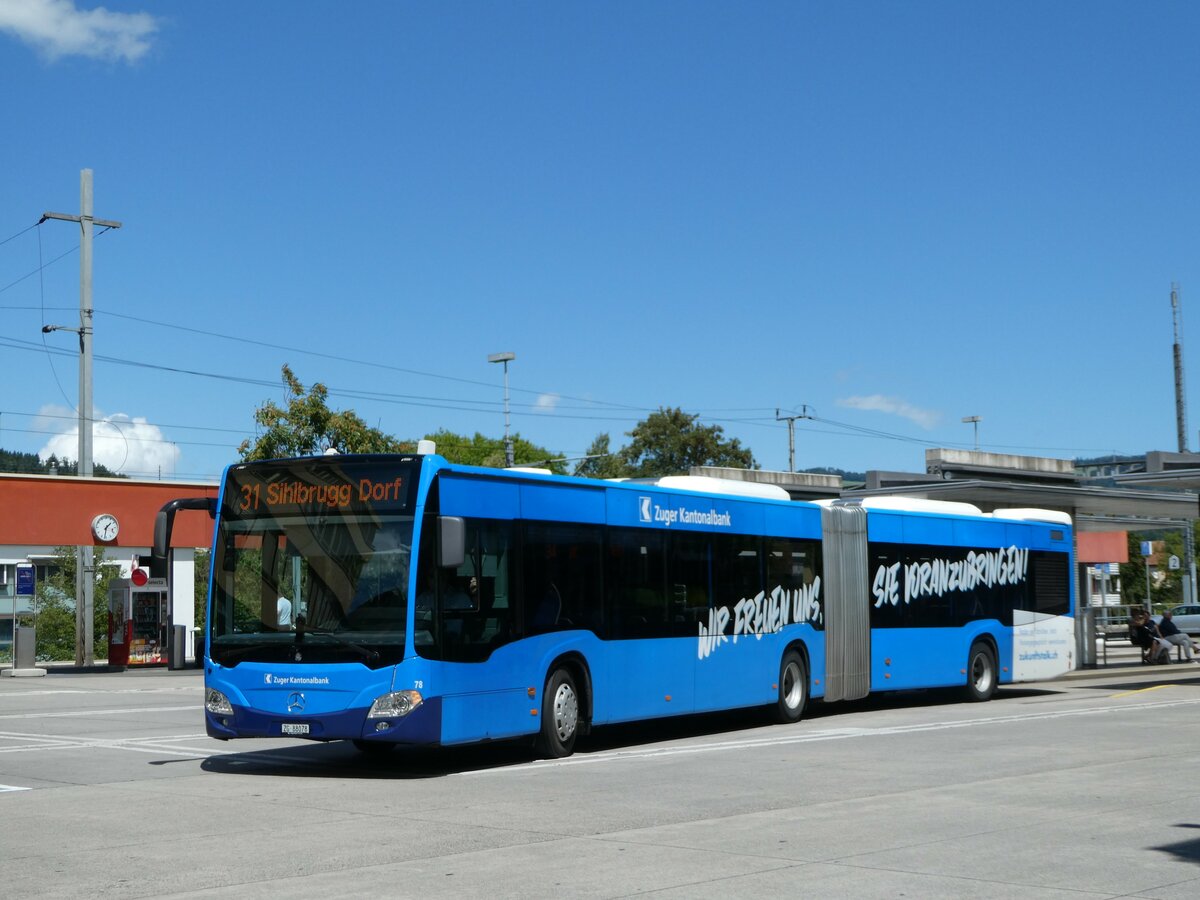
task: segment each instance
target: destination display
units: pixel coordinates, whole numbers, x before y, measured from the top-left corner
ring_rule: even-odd
[[[229,471],[223,502],[227,513],[244,518],[326,514],[404,514],[412,511],[419,467],[415,462],[408,461],[385,464],[376,459],[358,461],[354,460],[317,464],[310,460],[299,462],[272,462],[234,466]]]

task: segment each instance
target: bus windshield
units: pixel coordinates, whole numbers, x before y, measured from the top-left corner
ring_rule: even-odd
[[[373,668],[402,660],[405,641],[413,525],[409,469],[398,472],[394,462],[385,473],[356,461],[314,465],[311,460],[301,469],[281,464],[251,464],[231,470],[218,523],[210,627],[210,658],[227,667],[244,662],[298,663],[356,661]]]

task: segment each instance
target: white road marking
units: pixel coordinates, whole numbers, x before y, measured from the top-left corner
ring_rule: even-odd
[[[109,749],[193,757],[205,757],[238,751],[218,751],[211,748],[201,748],[182,746],[178,743],[197,739],[208,740],[208,735],[201,733],[122,739],[76,738],[42,734],[11,732],[0,732],[0,741],[25,741],[20,746],[0,747],[0,754],[83,749]]]
[[[32,790],[28,787],[4,785],[0,784],[0,792],[15,792]]]
[[[458,774],[477,777],[573,766],[612,763],[707,753],[781,746],[824,741],[884,736],[990,725],[1000,725],[1085,716],[1113,714],[1200,704],[1200,699],[1181,699],[1136,704],[1096,707],[1040,713],[1028,713],[878,728],[833,728],[783,736],[752,738],[675,746],[615,750],[575,756],[559,760],[547,760],[500,768],[463,772]]]
[[[80,689],[60,689],[9,691],[0,691],[0,701],[12,697],[48,696],[53,695],[101,695],[169,693],[190,692],[203,693],[203,685],[189,685],[177,687],[155,688],[97,689],[92,690]]]
[[[184,706],[126,708],[59,712],[41,712],[5,714],[0,715],[0,720],[55,718],[66,718],[126,714],[137,714],[155,712],[200,711],[202,707],[198,702]]]

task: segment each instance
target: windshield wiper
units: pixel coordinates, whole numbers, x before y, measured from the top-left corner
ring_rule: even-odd
[[[299,651],[306,635],[307,634],[330,638],[335,642],[354,650],[369,662],[376,662],[382,657],[378,651],[364,647],[350,640],[335,632],[306,628],[304,616],[300,615],[296,619],[294,647]]]
[[[211,658],[223,665],[255,652],[267,649],[281,649],[287,647],[287,644],[281,641],[265,641],[261,640],[226,648],[218,644],[212,648]]]

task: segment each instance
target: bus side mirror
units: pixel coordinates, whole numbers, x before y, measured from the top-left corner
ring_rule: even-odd
[[[457,568],[465,562],[465,521],[462,517],[440,516],[438,520],[439,530],[439,565],[444,568]]]
[[[210,518],[215,518],[217,502],[215,498],[199,497],[173,499],[163,505],[156,515],[154,523],[153,540],[149,569],[153,577],[166,577],[167,574],[174,518],[177,510],[199,510],[206,511]]]

